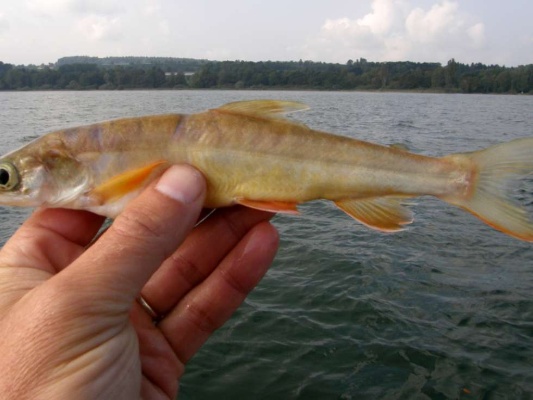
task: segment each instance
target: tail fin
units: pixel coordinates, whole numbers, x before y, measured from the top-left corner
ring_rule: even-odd
[[[533,242],[533,222],[525,209],[512,199],[512,189],[510,185],[516,178],[531,175],[531,184],[526,195],[533,197],[533,138],[524,138],[493,146],[481,151],[447,156],[448,159],[459,158],[463,159],[467,158],[474,169],[474,180],[467,195],[443,198],[446,201],[465,209],[475,215],[489,225],[509,235],[526,241]]]

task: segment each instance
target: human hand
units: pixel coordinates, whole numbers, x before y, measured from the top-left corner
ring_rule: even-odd
[[[27,220],[0,252],[0,398],[83,399],[174,399],[178,389],[178,380],[184,372],[184,366],[213,332],[227,320],[265,273],[274,256],[278,241],[277,233],[268,220],[272,214],[238,207],[220,210],[193,230],[205,197],[205,182],[198,172],[187,166],[174,166],[130,204],[107,231],[87,249],[104,219],[88,212],[62,209],[39,209]],[[136,300],[141,294],[156,311],[165,317],[156,324]]]

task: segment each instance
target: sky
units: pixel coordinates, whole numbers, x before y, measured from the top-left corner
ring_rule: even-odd
[[[278,61],[303,60],[346,63],[350,59],[365,58],[370,61],[405,61],[445,63],[452,58],[461,63],[479,62],[509,66],[533,64],[533,0],[300,0],[114,0],[0,0],[0,61],[18,65],[54,63],[59,57],[79,55],[98,56],[156,56],[197,58],[215,60]]]

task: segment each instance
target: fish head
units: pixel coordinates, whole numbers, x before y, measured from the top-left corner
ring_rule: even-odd
[[[67,153],[64,148],[56,146],[51,148],[48,141],[37,140],[0,158],[0,205],[31,207],[44,206],[58,207],[68,205],[84,191],[87,183],[87,174],[81,164]]]

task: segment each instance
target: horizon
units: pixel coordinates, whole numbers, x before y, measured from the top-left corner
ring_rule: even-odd
[[[489,64],[475,61],[469,62],[464,62],[453,57],[444,63],[436,61],[423,61],[403,60],[391,61],[389,60],[379,61],[367,59],[363,57],[356,59],[348,59],[344,62],[329,62],[298,59],[300,60],[245,60],[241,59],[231,60],[229,59],[225,60],[205,59],[188,57],[172,56],[167,56],[127,55],[121,56],[113,55],[103,56],[81,55],[72,55],[68,56],[61,56],[54,62],[48,62],[37,64],[16,64],[8,61],[0,59],[4,64],[10,64],[16,67],[28,67],[33,66],[37,67],[44,66],[57,65],[62,59],[77,58],[115,59],[126,58],[142,58],[163,59],[186,60],[213,62],[230,62],[273,63],[293,63],[304,62],[345,65],[350,61],[356,62],[360,60],[364,60],[370,63],[404,63],[427,64],[440,64],[443,68],[447,63],[453,59],[456,63],[465,65],[480,64],[490,67],[516,68],[524,66],[533,65],[533,63],[515,65],[511,66],[503,64]]]
[[[99,58],[84,56],[59,58],[56,65],[23,67],[0,63],[0,90],[116,90],[146,88],[173,89],[194,88],[198,89],[215,88],[253,89],[270,87],[283,88],[307,88],[333,90],[392,90],[426,90],[446,92],[481,93],[533,93],[533,64],[517,67],[503,67],[478,63],[467,65],[451,60],[444,66],[439,63],[393,62],[370,62],[363,58],[343,64],[302,61],[277,62],[215,61],[162,57],[119,57]]]

